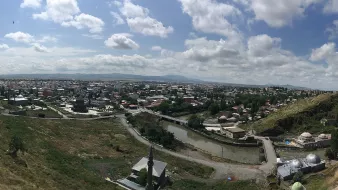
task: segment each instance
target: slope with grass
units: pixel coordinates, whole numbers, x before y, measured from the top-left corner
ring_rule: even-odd
[[[306,131],[316,133],[321,133],[330,132],[333,127],[331,126],[321,127],[320,120],[326,117],[330,114],[328,113],[334,112],[334,114],[338,114],[338,96],[337,92],[332,94],[322,94],[316,97],[312,98],[299,100],[294,103],[289,105],[282,108],[276,112],[271,114],[266,118],[260,120],[251,124],[241,126],[246,129],[251,129],[255,130],[259,134],[265,136],[275,136],[280,135],[287,132],[296,133]]]
[[[148,148],[131,137],[124,127],[120,126],[119,120],[92,121],[58,120],[32,119],[25,117],[12,117],[0,116],[0,189],[113,189],[121,189],[111,183],[105,182],[104,177],[109,177],[113,179],[117,179],[128,176],[131,172],[131,168],[138,160],[147,155]],[[212,168],[207,167],[180,159],[172,157],[156,151],[154,153],[155,159],[167,162],[169,171],[179,179],[184,179],[185,176],[194,176],[200,179],[208,179],[213,172]],[[15,135],[23,139],[25,146],[28,150],[25,154],[18,153],[19,157],[15,159],[6,154],[11,137]]]

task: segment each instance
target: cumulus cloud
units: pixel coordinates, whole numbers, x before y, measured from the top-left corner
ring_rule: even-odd
[[[17,42],[30,43],[34,41],[34,37],[31,35],[30,34],[19,31],[14,33],[9,33],[4,36],[5,38],[9,38]]]
[[[279,38],[272,38],[269,36],[265,34],[261,35],[255,36],[249,38],[248,43],[248,53],[252,56],[256,57],[260,57],[265,56],[271,52],[274,48],[279,49],[280,47],[281,39]]]
[[[136,42],[129,38],[133,36],[132,35],[125,33],[117,33],[119,34],[114,34],[104,42],[106,46],[115,49],[138,49],[139,47],[139,46]]]
[[[103,29],[104,23],[101,19],[91,15],[83,13],[79,14],[81,12],[79,8],[76,0],[47,0],[47,4],[44,12],[37,14],[33,14],[33,19],[50,20],[60,24],[65,27],[70,27],[70,26],[74,27],[78,29],[88,28],[90,33],[100,33]]]
[[[304,16],[305,11],[310,5],[321,2],[321,0],[265,0],[252,0],[250,7],[253,12],[254,12],[255,16],[255,20],[260,20],[265,22],[271,27],[279,28],[287,25],[291,25],[294,19],[301,18]]]
[[[6,44],[0,44],[0,49],[9,49],[9,46]]]
[[[75,15],[80,12],[78,5],[76,0],[47,0],[46,3],[46,9],[45,11],[38,14],[33,14],[33,19],[51,20],[57,23],[61,23],[68,20],[72,20],[74,15]]]
[[[239,32],[235,25],[230,23],[229,19],[242,15],[241,11],[232,5],[218,2],[213,0],[179,0],[182,5],[182,11],[187,14],[192,18],[192,22],[193,26],[196,30],[201,31],[207,33],[213,33],[229,37],[233,37],[238,36]]]
[[[120,25],[125,24],[125,21],[123,19],[118,13],[114,12],[111,11],[110,13],[114,18],[115,19],[114,22],[115,25]]]
[[[45,47],[37,43],[34,43],[33,46],[34,50],[38,52],[44,53],[48,52],[48,49]]]
[[[88,28],[90,33],[98,33],[102,32],[104,24],[104,22],[100,19],[99,18],[86,14],[82,13],[79,15],[75,16],[75,18],[74,19],[69,21],[65,21],[60,24],[63,26],[68,27],[72,26],[78,29]]]
[[[21,8],[40,8],[41,6],[41,4],[42,0],[23,0],[23,1],[20,5]]]
[[[329,56],[335,53],[335,43],[328,43],[326,44],[325,44],[319,48],[315,49],[312,50],[312,53],[310,59],[312,61],[317,61],[322,60],[328,58],[328,56]]]
[[[134,4],[129,0],[124,0],[123,3],[117,3],[118,1],[117,0],[115,4],[118,6],[120,12],[125,18],[130,29],[134,32],[149,36],[158,36],[164,38],[165,38],[169,35],[167,34],[173,33],[174,29],[172,26],[164,26],[163,23],[149,16],[149,11],[148,9],[138,5]]]

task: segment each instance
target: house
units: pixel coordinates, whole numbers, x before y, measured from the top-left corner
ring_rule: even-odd
[[[166,185],[167,181],[167,177],[165,172],[167,164],[167,163],[156,160],[153,159],[153,148],[151,145],[148,157],[144,157],[137,163],[132,167],[132,173],[126,178],[118,180],[116,181],[126,189],[139,190],[152,190],[162,188]],[[138,183],[139,176],[140,172],[143,168],[147,170],[147,184],[145,187]]]
[[[229,138],[236,139],[244,137],[246,133],[246,131],[240,128],[236,127],[232,128],[226,128],[225,131],[225,135]]]
[[[26,98],[21,95],[19,95],[15,98],[10,98],[8,102],[9,104],[17,106],[25,106],[29,104],[27,103],[29,103],[27,98]]]

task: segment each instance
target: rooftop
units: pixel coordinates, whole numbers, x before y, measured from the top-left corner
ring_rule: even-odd
[[[153,169],[153,176],[160,177],[163,172],[165,169],[167,165],[167,163],[156,160],[153,160],[154,164]],[[148,163],[148,159],[147,157],[143,157],[138,163],[133,166],[132,170],[139,171],[143,169],[144,168],[148,169],[147,161]]]

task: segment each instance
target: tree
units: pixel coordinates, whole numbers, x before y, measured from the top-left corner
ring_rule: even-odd
[[[205,119],[201,118],[194,114],[194,115],[191,116],[188,121],[188,126],[194,129],[200,129],[204,128],[203,124],[204,120]]]
[[[17,152],[20,151],[24,154],[24,152],[26,152],[27,151],[21,138],[17,136],[13,136],[11,139],[10,144],[9,142],[9,147],[8,154],[12,156],[13,158],[17,157]]]
[[[139,177],[137,179],[138,184],[143,185],[141,186],[146,186],[147,184],[147,172],[146,168],[142,168],[144,169],[141,169],[139,173]]]
[[[219,107],[217,103],[214,103],[210,105],[209,110],[212,116],[213,115],[214,115],[218,113],[219,111]]]
[[[334,159],[338,158],[337,157],[338,149],[338,131],[336,130],[334,130],[331,135],[331,148],[333,155]]]
[[[163,102],[159,105],[157,109],[163,113],[161,114],[167,114],[170,107],[169,103],[166,101]]]
[[[300,171],[299,171],[293,176],[293,180],[294,184],[296,182],[302,182],[303,177],[303,173]]]
[[[222,99],[220,104],[220,108],[221,110],[225,110],[227,106],[226,101],[223,99]]]
[[[327,148],[325,152],[325,156],[329,159],[331,160],[334,159],[334,155],[331,149],[332,148]]]

